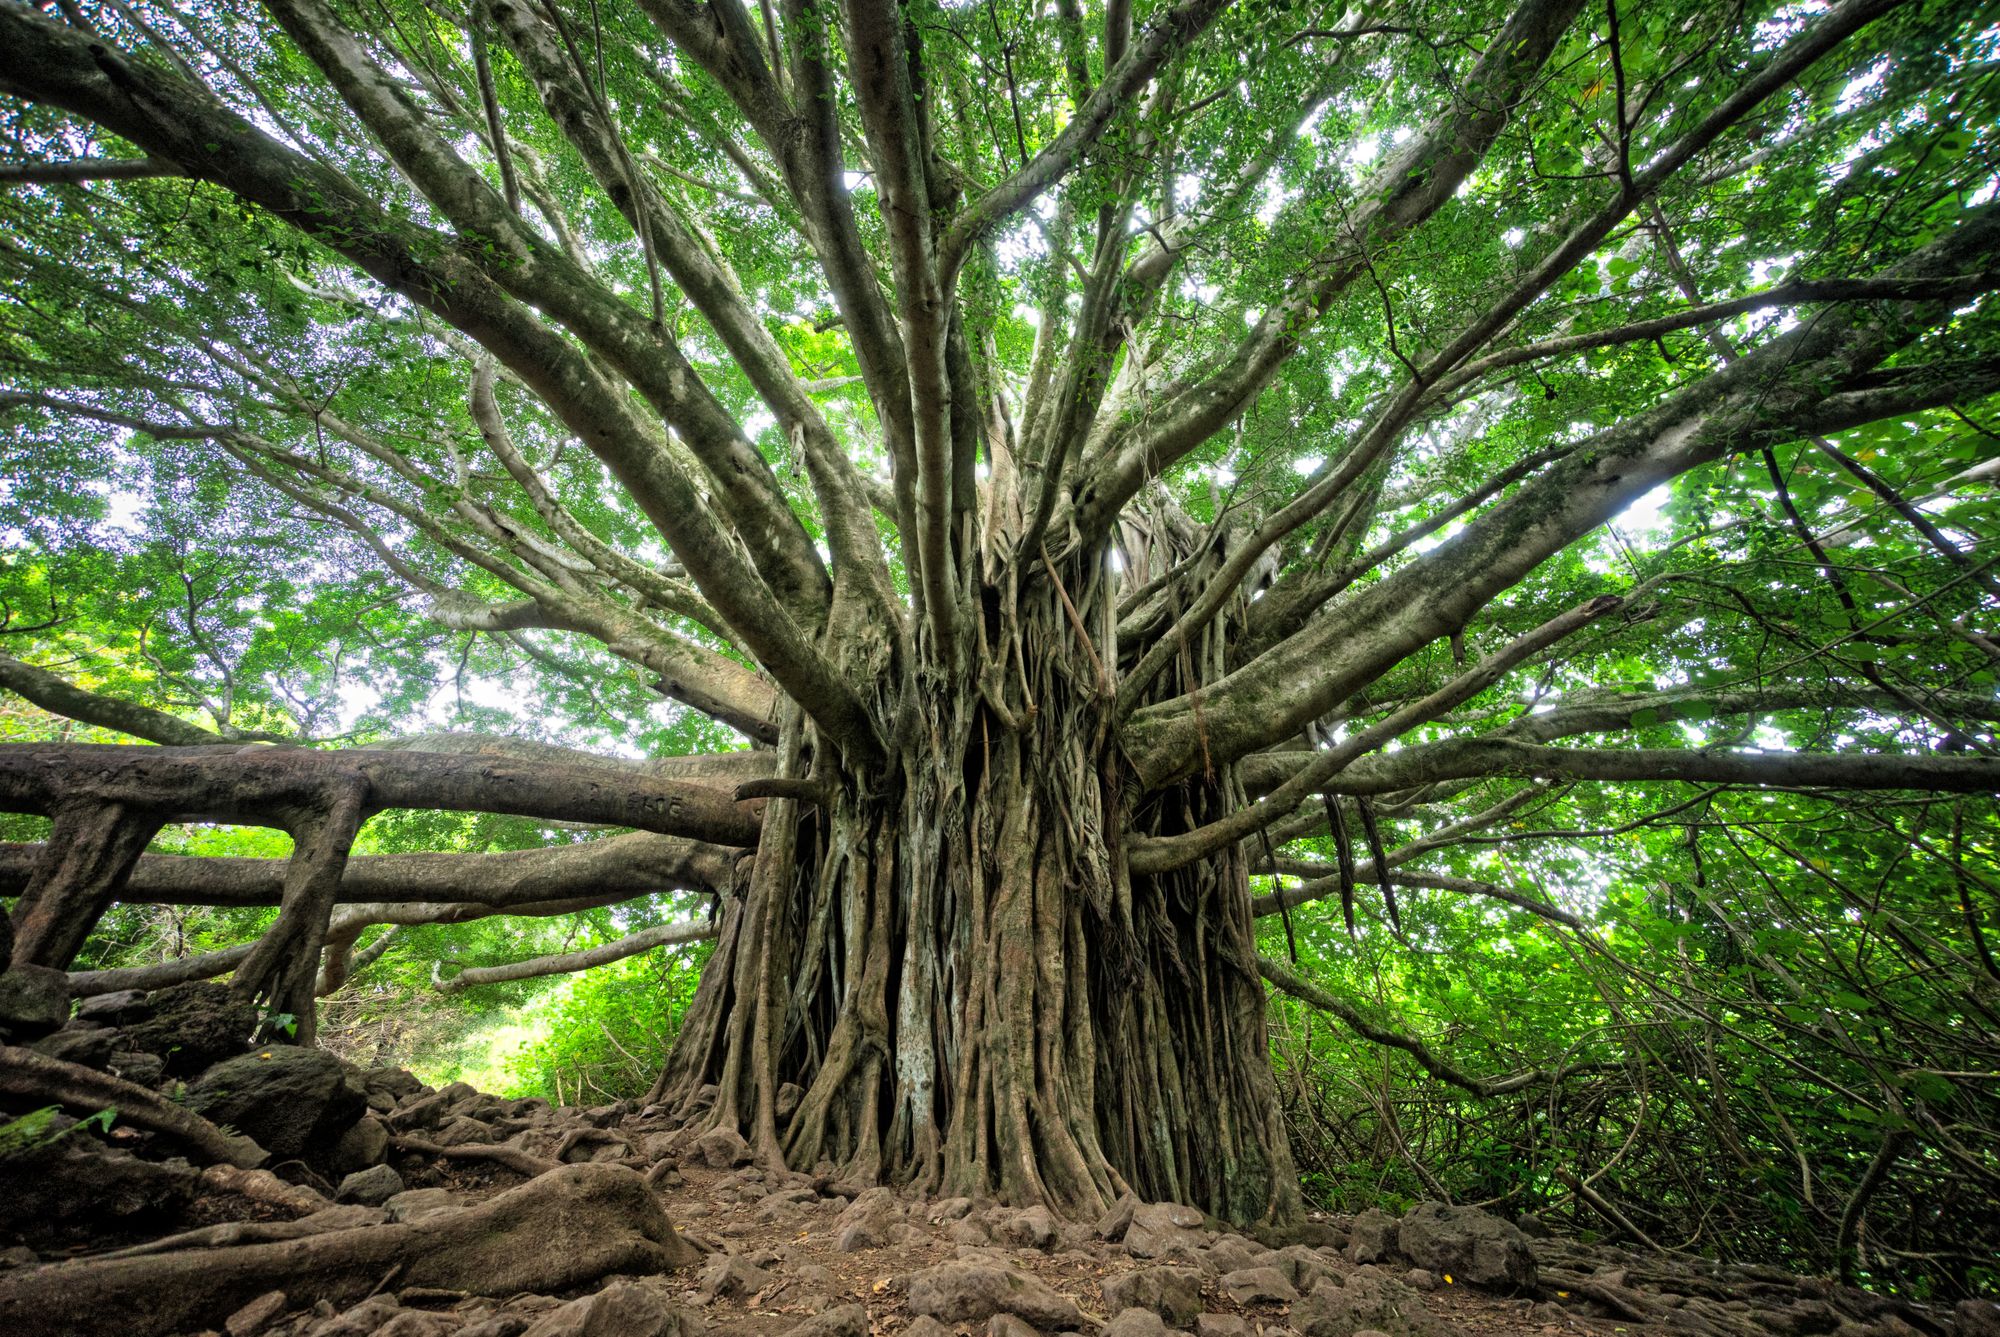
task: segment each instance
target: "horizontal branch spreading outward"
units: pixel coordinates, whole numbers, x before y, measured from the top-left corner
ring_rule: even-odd
[[[346,861],[335,904],[464,902],[482,905],[494,912],[526,912],[520,907],[587,896],[609,896],[620,900],[663,890],[722,891],[730,886],[739,849],[642,832],[547,848],[482,854],[432,853],[358,856]],[[278,905],[287,860],[146,854],[139,858],[117,898],[132,903],[240,906]],[[45,848],[37,844],[0,844],[0,896],[23,891]]]
[[[150,158],[128,159],[88,158],[68,161],[0,166],[0,185],[35,185],[80,184],[98,180],[131,180],[181,176],[183,172],[173,164]]]
[[[719,931],[716,922],[689,922],[656,926],[600,946],[576,952],[555,954],[494,966],[468,968],[452,978],[440,980],[435,987],[441,992],[452,993],[476,986],[583,971],[641,954],[660,946],[715,939]]]
[[[160,710],[80,688],[58,675],[0,653],[0,688],[14,693],[53,714],[162,744],[188,746],[225,743],[223,736]]]
[[[83,801],[121,805],[134,811],[169,815],[176,820],[263,821],[274,812],[317,810],[335,785],[357,782],[365,786],[364,810],[407,808],[478,812],[608,824],[738,846],[756,843],[764,804],[760,800],[738,801],[730,793],[692,782],[609,775],[601,770],[534,765],[502,759],[359,751],[326,752],[260,747],[238,749],[16,744],[0,746],[0,809],[44,813]]]
[[[1370,795],[1393,792],[1435,782],[1501,776],[1626,782],[1671,781],[1737,785],[1982,794],[2000,792],[2000,758],[1887,754],[1705,751],[1672,749],[1578,749],[1549,747],[1507,739],[1483,737],[1428,744],[1361,760],[1327,783],[1326,789],[1343,794]]]

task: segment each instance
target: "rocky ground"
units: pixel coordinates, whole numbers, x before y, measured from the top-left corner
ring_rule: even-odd
[[[53,1071],[75,1074],[65,1104],[126,1084],[156,1092],[236,1136],[195,1138],[168,1116],[102,1129],[45,1111],[0,1142],[0,1333],[163,1337],[184,1332],[246,1337],[653,1337],[740,1334],[834,1337],[1103,1333],[1110,1337],[1281,1337],[1440,1337],[1447,1333],[1777,1334],[1793,1337],[2000,1337],[2000,1307],[1980,1301],[1947,1308],[1906,1307],[1824,1281],[1675,1254],[1583,1245],[1470,1208],[1425,1204],[1402,1216],[1315,1217],[1284,1232],[1239,1233],[1182,1205],[1125,1201],[1094,1223],[958,1199],[933,1200],[752,1166],[741,1138],[630,1103],[583,1109],[495,1098],[458,1084],[434,1092],[401,1070],[358,1070],[319,1050],[241,1045],[250,1023],[215,985],[87,1000],[76,1019],[0,1017],[0,1098],[11,1115],[35,1107],[31,1088]]]

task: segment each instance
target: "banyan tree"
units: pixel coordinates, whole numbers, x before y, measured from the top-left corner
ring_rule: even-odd
[[[1952,512],[1994,450],[2000,223],[1991,11],[1959,0],[1319,2],[1315,0],[590,0],[6,0],[0,7],[0,380],[11,591],[80,532],[62,517],[113,492],[183,575],[107,638],[134,647],[126,674],[85,673],[60,648],[65,590],[44,616],[11,594],[0,686],[123,743],[26,742],[0,748],[0,806],[49,817],[47,841],[4,851],[14,967],[66,970],[112,901],[279,905],[272,929],[233,955],[233,987],[310,1039],[315,987],[348,969],[363,926],[603,905],[671,887],[713,893],[715,917],[637,944],[713,932],[715,950],[651,1098],[746,1136],[760,1162],[1091,1214],[1128,1190],[1251,1222],[1298,1208],[1266,1039],[1266,984],[1327,1000],[1287,957],[1291,912],[1320,897],[1397,922],[1398,897],[1528,895],[1428,869],[1426,858],[1579,786],[1986,795],[1995,790],[1996,577],[1974,520]],[[358,737],[323,699],[432,664],[442,647],[545,690],[675,726],[688,755],[658,754],[652,725],[575,750],[529,706],[487,736]],[[520,814],[551,824],[548,849],[349,856],[360,824],[389,808]],[[144,852],[165,823],[275,825],[293,834],[289,860],[203,860]],[[284,623],[293,650],[249,664],[227,630]],[[1641,512],[1673,538],[1634,547],[1619,526]],[[219,565],[261,594],[217,594]]]

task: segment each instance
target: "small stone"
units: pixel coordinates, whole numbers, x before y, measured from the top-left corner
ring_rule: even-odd
[[[765,1291],[775,1280],[771,1274],[740,1255],[722,1255],[715,1258],[702,1270],[696,1296],[705,1304],[718,1299],[743,1298]]]
[[[369,1206],[380,1206],[404,1191],[405,1186],[400,1175],[390,1165],[382,1164],[349,1174],[342,1179],[336,1193],[336,1201],[344,1203],[357,1203]]]
[[[1247,1320],[1238,1315],[1218,1313],[1202,1313],[1196,1318],[1195,1329],[1196,1337],[1251,1337],[1251,1327]]]
[[[927,1214],[928,1219],[934,1224],[963,1219],[970,1214],[973,1207],[972,1199],[965,1197],[955,1197],[941,1200],[932,1204]]]
[[[916,1317],[904,1331],[903,1337],[954,1337],[953,1330],[933,1317],[927,1315]]]
[[[1169,1327],[1182,1328],[1193,1322],[1201,1310],[1200,1277],[1187,1269],[1164,1267],[1148,1267],[1108,1277],[1100,1284],[1107,1310],[1115,1313],[1133,1307],[1143,1308],[1160,1316]]]
[[[689,1151],[691,1158],[712,1168],[727,1169],[750,1162],[751,1156],[747,1142],[734,1127],[718,1127],[696,1139]]]
[[[805,1094],[804,1089],[796,1083],[786,1081],[777,1088],[774,1108],[775,1116],[780,1120],[789,1119],[795,1113]]]
[[[1551,1238],[1553,1233],[1540,1216],[1532,1212],[1523,1212],[1516,1219],[1516,1227],[1525,1236],[1531,1239],[1543,1240]]]
[[[1415,1290],[1427,1292],[1436,1290],[1440,1284],[1437,1275],[1427,1269],[1421,1268],[1411,1268],[1402,1276],[1403,1283]]]
[[[865,1309],[857,1304],[849,1304],[825,1311],[787,1331],[784,1337],[868,1337],[870,1330],[869,1318]]]
[[[989,1320],[987,1326],[987,1337],[1042,1337],[1037,1329],[1015,1315],[996,1312]]]
[[[289,1302],[286,1292],[275,1290],[259,1296],[232,1313],[225,1321],[223,1327],[228,1337],[255,1337],[287,1309]]]
[[[1226,1274],[1221,1279],[1222,1288],[1237,1304],[1246,1306],[1289,1304],[1299,1299],[1299,1292],[1278,1268],[1266,1266],[1244,1269]]]
[[[1123,1310],[1110,1320],[1101,1331],[1100,1337],[1166,1337],[1167,1329],[1160,1316],[1149,1309],[1134,1307]]]

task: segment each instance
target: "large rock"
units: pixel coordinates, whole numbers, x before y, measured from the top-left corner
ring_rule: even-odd
[[[1131,1308],[1141,1308],[1157,1314],[1171,1327],[1184,1328],[1194,1322],[1201,1310],[1201,1280],[1198,1274],[1186,1269],[1151,1266],[1108,1277],[1100,1284],[1107,1310],[1114,1313]]]
[[[385,1164],[375,1166],[346,1175],[341,1181],[336,1193],[336,1201],[344,1203],[357,1203],[368,1206],[380,1206],[406,1189],[401,1176],[391,1167]]]
[[[1425,1202],[1408,1212],[1399,1224],[1399,1250],[1418,1267],[1477,1286],[1516,1291],[1535,1285],[1537,1264],[1524,1235],[1516,1226],[1479,1208]]]
[[[118,1030],[93,1024],[73,1022],[67,1026],[34,1042],[31,1048],[54,1059],[100,1070],[109,1066],[113,1053],[123,1048],[123,1036]]]
[[[1148,1309],[1133,1307],[1120,1312],[1107,1323],[1100,1332],[1099,1337],[1168,1337],[1168,1330],[1160,1316]]]
[[[316,1163],[328,1163],[341,1137],[358,1121],[366,1107],[366,1095],[335,1056],[320,1050],[274,1044],[212,1066],[189,1087],[187,1102],[191,1109],[218,1124],[226,1124],[255,1140],[277,1159],[301,1158]]]
[[[349,1174],[380,1164],[386,1159],[390,1144],[390,1136],[386,1127],[378,1117],[371,1114],[363,1117],[342,1134],[332,1153],[330,1168],[335,1174]]]
[[[1953,1337],[2000,1337],[2000,1304],[1984,1299],[1967,1299],[1959,1302],[1953,1312],[1954,1322]]]
[[[154,1015],[125,1029],[126,1046],[134,1050],[162,1057],[168,1075],[192,1077],[215,1064],[246,1052],[258,1019],[255,1007],[248,1001],[232,997],[227,985],[198,980],[156,991],[147,997]]]
[[[1076,1305],[1038,1280],[1010,1268],[973,1261],[953,1261],[918,1272],[909,1280],[908,1305],[913,1314],[930,1316],[948,1324],[983,1321],[995,1314],[1012,1314],[1044,1330],[1067,1330],[1081,1326],[1082,1316]]]
[[[718,1127],[696,1139],[690,1150],[690,1159],[717,1169],[729,1169],[749,1162],[751,1155],[747,1142],[734,1127]]]
[[[154,1011],[147,994],[139,990],[125,990],[85,997],[77,1006],[77,1019],[113,1026],[129,1025],[150,1018]]]
[[[620,1279],[594,1294],[571,1301],[544,1315],[527,1328],[521,1337],[679,1337],[683,1332],[698,1330],[699,1325],[689,1325],[683,1311],[670,1303],[657,1289]]]
[[[1299,1298],[1299,1293],[1284,1272],[1273,1266],[1260,1266],[1230,1272],[1219,1278],[1222,1288],[1236,1304],[1247,1307],[1252,1306],[1289,1304]]]
[[[35,965],[16,964],[0,972],[0,1034],[15,1043],[25,1043],[58,1030],[68,1019],[71,998],[67,974],[63,971]]]
[[[1369,1264],[1393,1261],[1398,1254],[1399,1240],[1399,1223],[1395,1218],[1377,1208],[1370,1208],[1358,1215],[1353,1222],[1349,1252],[1355,1263]]]
[[[1204,1218],[1198,1209],[1175,1203],[1151,1203],[1136,1206],[1123,1236],[1125,1248],[1134,1258],[1158,1258],[1177,1245],[1190,1250],[1200,1248],[1206,1242],[1201,1230]]]
[[[1444,1337],[1448,1330],[1414,1292],[1392,1280],[1364,1272],[1348,1278],[1344,1286],[1322,1283],[1290,1309],[1289,1324],[1305,1337],[1352,1337],[1371,1330],[1394,1337]]]

